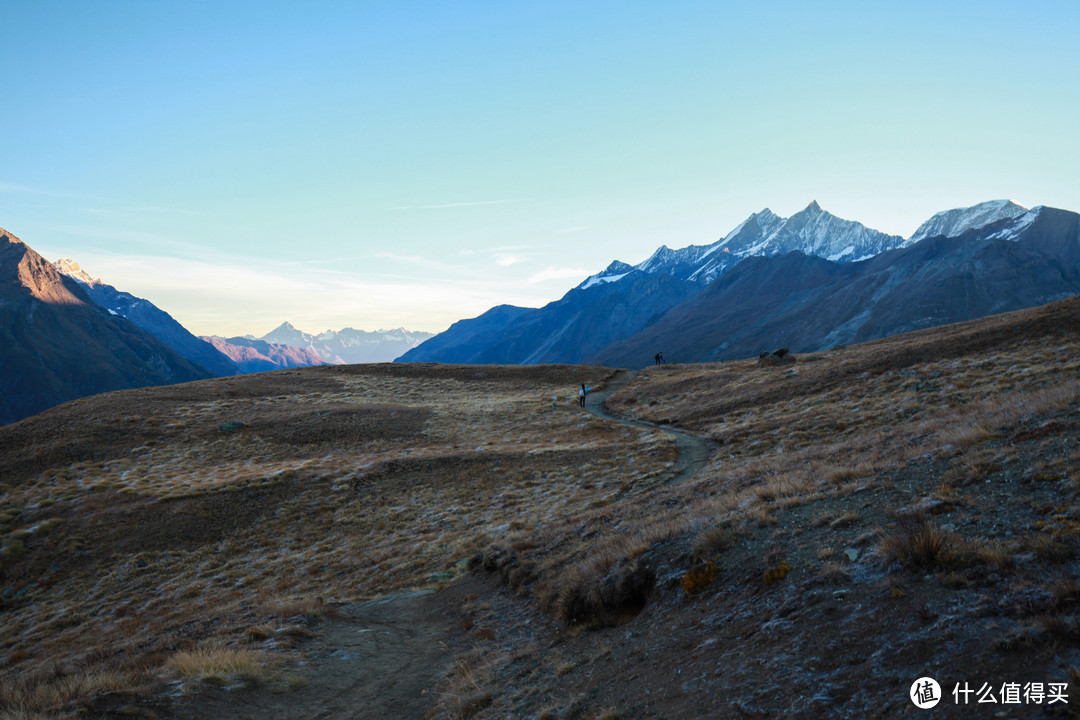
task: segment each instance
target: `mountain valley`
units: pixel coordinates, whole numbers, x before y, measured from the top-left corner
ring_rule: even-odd
[[[1052,684],[1069,702],[1023,708],[1036,717],[1077,702],[1080,521],[1080,301],[1072,298],[1041,307],[808,354],[778,367],[749,360],[651,367],[606,400],[611,419],[578,408],[576,387],[602,388],[617,372],[599,366],[452,366],[417,363],[311,367],[102,394],[68,403],[0,429],[1,572],[0,707],[50,718],[69,713],[132,717],[241,717],[351,717],[395,705],[406,717],[917,717],[908,689],[919,676],[936,676],[946,694],[937,715],[970,718],[970,709],[951,702],[954,685]],[[692,433],[713,450],[699,472],[680,479],[671,427]]]

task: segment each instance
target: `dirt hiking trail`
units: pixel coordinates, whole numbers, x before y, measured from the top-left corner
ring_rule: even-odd
[[[450,644],[463,634],[455,600],[433,590],[396,595],[337,607],[335,616],[326,621],[319,636],[303,645],[305,664],[292,670],[308,683],[303,689],[277,694],[261,687],[249,690],[212,689],[178,700],[172,717],[193,720],[356,720],[372,718],[421,718],[434,700],[434,692],[453,660]]]
[[[337,607],[333,615],[322,624],[319,636],[302,645],[303,663],[288,669],[305,680],[304,688],[279,694],[266,688],[211,688],[176,699],[171,717],[188,720],[360,720],[383,718],[422,718],[436,699],[435,694],[467,638],[459,610],[463,595],[476,589],[476,581],[466,578],[442,590],[405,593]],[[676,428],[611,416],[605,408],[606,398],[630,384],[639,373],[620,369],[599,389],[588,394],[585,409],[596,416],[633,427],[666,432],[674,436],[679,454],[671,484],[689,479],[708,462],[712,449],[706,442]]]
[[[629,385],[638,375],[638,371],[622,369],[609,378],[600,389],[587,394],[585,410],[602,418],[626,425],[643,429],[660,430],[673,436],[678,450],[678,460],[675,468],[676,473],[668,484],[677,484],[688,480],[706,465],[714,449],[707,441],[674,427],[637,420],[631,420],[608,414],[605,403],[608,397]]]

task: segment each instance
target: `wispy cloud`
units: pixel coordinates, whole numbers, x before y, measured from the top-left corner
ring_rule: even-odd
[[[532,275],[527,282],[531,284],[536,284],[552,280],[557,280],[574,279],[579,278],[583,279],[591,274],[589,271],[578,268],[549,268]]]
[[[508,253],[496,253],[492,256],[496,264],[502,267],[506,267],[523,262],[527,261],[528,257],[523,255]]]
[[[395,207],[394,210],[431,210],[457,208],[474,206],[493,205],[528,202],[531,198],[522,198],[518,199],[488,200],[446,203],[442,204],[418,205],[410,205]]]
[[[570,227],[557,230],[556,233],[561,235],[564,234],[571,234],[580,232],[585,230],[588,228],[585,226],[577,226],[575,227]]]

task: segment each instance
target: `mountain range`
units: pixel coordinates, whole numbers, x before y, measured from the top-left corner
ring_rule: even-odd
[[[318,336],[305,335],[286,323],[261,340],[249,336],[225,339],[196,337],[160,307],[91,276],[76,262],[65,257],[52,264],[13,235],[0,228],[0,425],[12,422],[72,399],[103,392],[278,369],[333,363],[386,362],[432,335],[400,329],[368,333],[347,328],[337,333],[329,331]]]
[[[434,333],[419,331],[410,331],[403,328],[364,331],[347,327],[338,331],[328,330],[315,336],[299,330],[289,322],[285,322],[259,339],[266,342],[310,351],[328,364],[351,364],[389,361],[432,337]]]
[[[636,266],[617,261],[572,289],[562,298],[538,309],[503,306],[460,323],[397,359],[402,362],[438,362],[512,364],[580,362],[636,367],[648,362],[660,350],[670,360],[688,362],[733,359],[785,346],[799,353],[1046,303],[1079,292],[1077,213],[1038,206],[1030,210],[1005,199],[937,213],[905,240],[829,214],[816,201],[786,220],[767,209],[754,214],[714,244],[673,250],[664,246]]]
[[[1080,214],[1041,206],[1029,209],[1001,199],[936,214],[905,240],[829,214],[815,202],[787,219],[763,209],[712,244],[673,250],[663,246],[637,266],[615,261],[542,309],[501,305],[434,336],[402,329],[367,332],[348,328],[311,335],[286,322],[263,337],[196,338],[159,307],[91,277],[70,259],[51,264],[8,232],[0,233],[0,423],[10,422],[71,399],[99,392],[304,365],[387,361],[399,353],[398,361],[498,364],[589,363],[632,367],[647,364],[659,350],[671,361],[698,362],[744,357],[784,346],[795,352],[811,351],[1042,304],[1080,292]]]
[[[185,382],[213,377],[211,372],[186,358],[126,318],[95,303],[81,284],[58,271],[52,264],[12,234],[0,229],[0,424],[15,421],[71,399],[106,391]]]
[[[433,336],[430,332],[409,331],[403,328],[370,332],[350,328],[313,335],[302,332],[286,321],[259,339],[250,335],[233,337],[209,336],[196,337],[166,312],[147,300],[117,289],[90,275],[74,260],[63,258],[53,263],[57,270],[80,283],[93,301],[113,314],[122,316],[156,337],[192,362],[202,366],[216,376],[327,364],[387,362]]]
[[[57,270],[78,282],[89,296],[92,301],[112,314],[124,317],[142,329],[150,333],[190,361],[199,365],[216,377],[238,374],[240,370],[235,363],[208,343],[192,334],[166,312],[149,301],[120,290],[91,276],[71,259],[63,258],[53,263]]]
[[[324,360],[311,351],[247,337],[222,338],[214,336],[201,337],[219,352],[230,359],[242,373],[252,373],[299,367],[315,366],[327,364]]]

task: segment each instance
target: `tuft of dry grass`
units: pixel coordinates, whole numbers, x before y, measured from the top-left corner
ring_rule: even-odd
[[[825,582],[831,584],[839,585],[847,583],[850,579],[850,570],[842,563],[834,561],[826,561],[821,567],[819,571],[819,577]]]
[[[64,711],[106,693],[130,692],[140,687],[145,680],[133,672],[107,669],[82,670],[70,673],[58,668],[54,673],[10,680],[0,680],[0,716],[36,718],[55,717],[56,713]]]
[[[194,679],[221,685],[230,685],[249,682],[265,682],[278,678],[276,670],[281,661],[265,653],[249,650],[210,645],[192,650],[178,652],[166,662],[165,667],[182,678]]]
[[[327,606],[323,597],[314,598],[294,599],[282,599],[272,600],[259,607],[259,612],[264,615],[283,618],[296,617],[303,617],[309,620],[323,620],[335,614],[333,608]]]
[[[928,520],[919,519],[904,522],[898,532],[883,539],[878,547],[880,554],[889,561],[894,561],[906,566],[924,568],[947,567],[957,561],[960,541],[954,533],[945,530]]]

